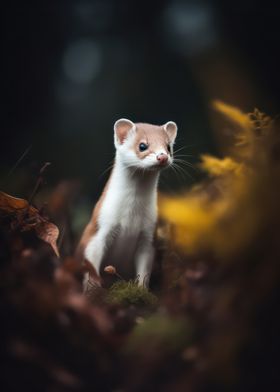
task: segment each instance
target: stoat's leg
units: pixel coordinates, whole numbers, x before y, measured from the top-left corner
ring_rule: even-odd
[[[101,264],[104,254],[105,250],[108,245],[110,241],[110,231],[108,230],[100,229],[92,238],[89,242],[85,249],[84,255],[87,260],[92,264],[96,271],[97,275],[100,275],[100,268]]]
[[[139,285],[144,285],[142,286],[148,287],[151,273],[154,256],[154,248],[151,240],[149,239],[143,239],[136,253],[136,259],[135,257],[136,267],[136,273],[139,279]]]

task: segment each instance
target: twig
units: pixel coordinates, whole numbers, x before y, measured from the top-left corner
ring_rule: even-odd
[[[46,162],[42,167],[40,170],[38,179],[37,180],[35,186],[31,195],[28,201],[29,204],[31,204],[35,196],[39,189],[39,188],[43,182],[43,175],[46,169],[51,164],[50,162]]]
[[[33,145],[29,145],[25,150],[21,156],[19,158],[14,165],[10,170],[7,175],[5,181],[6,182],[16,169],[19,165],[21,162],[29,152],[31,150],[32,146]]]
[[[61,230],[60,232],[60,236],[58,242],[58,248],[60,252],[61,250],[61,249],[63,242],[66,229],[65,225],[64,225]]]

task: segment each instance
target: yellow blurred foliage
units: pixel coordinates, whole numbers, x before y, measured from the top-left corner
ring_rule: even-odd
[[[266,224],[268,216],[271,221],[277,195],[270,190],[279,177],[279,167],[273,163],[273,149],[280,139],[273,129],[273,123],[269,117],[256,110],[250,114],[244,114],[238,109],[222,102],[215,102],[214,107],[228,119],[229,123],[235,125],[237,143],[232,148],[232,155],[221,159],[208,155],[202,155],[200,167],[207,172],[209,178],[180,197],[169,197],[161,195],[159,199],[159,212],[161,217],[171,224],[171,242],[180,250],[187,254],[212,254],[217,258],[222,260],[235,257],[247,249],[248,245],[252,244]]]
[[[244,134],[248,133],[251,129],[252,124],[251,123],[250,119],[247,114],[244,114],[240,109],[233,106],[227,104],[221,101],[217,100],[213,102],[213,107],[222,114],[230,121],[237,126],[244,132]]]
[[[236,161],[229,157],[226,157],[222,159],[219,159],[210,155],[205,155],[200,156],[202,161],[200,165],[201,168],[208,172],[209,175],[216,176],[220,176],[232,174],[235,175],[241,175],[244,170],[244,165]]]

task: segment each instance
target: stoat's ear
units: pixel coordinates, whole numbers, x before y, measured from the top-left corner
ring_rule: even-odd
[[[169,137],[171,142],[173,143],[175,140],[177,133],[177,126],[175,122],[171,121],[170,121],[163,125],[164,130],[165,130]]]
[[[128,135],[131,130],[135,131],[136,129],[136,127],[134,123],[127,119],[124,118],[117,120],[114,125],[115,138],[115,142],[118,144],[123,144],[123,143],[128,136]]]

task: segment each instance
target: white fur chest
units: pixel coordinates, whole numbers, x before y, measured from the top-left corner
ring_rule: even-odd
[[[121,164],[116,163],[109,185],[108,189],[101,207],[98,222],[100,227],[106,227],[114,231],[117,227],[123,231],[127,231],[131,234],[141,232],[148,232],[154,229],[157,217],[157,185],[158,177],[157,173],[152,173],[148,178],[144,177],[141,173],[137,175],[133,175]]]
[[[109,181],[108,187],[98,214],[98,229],[96,233],[89,242],[85,249],[85,256],[94,266],[97,272],[100,272],[101,263],[117,265],[119,271],[125,262],[130,266],[134,265],[142,283],[147,284],[153,257],[153,239],[157,216],[157,191],[158,173],[150,173],[146,176],[134,175],[121,164],[116,163]],[[128,265],[124,269],[124,274],[128,269]]]

